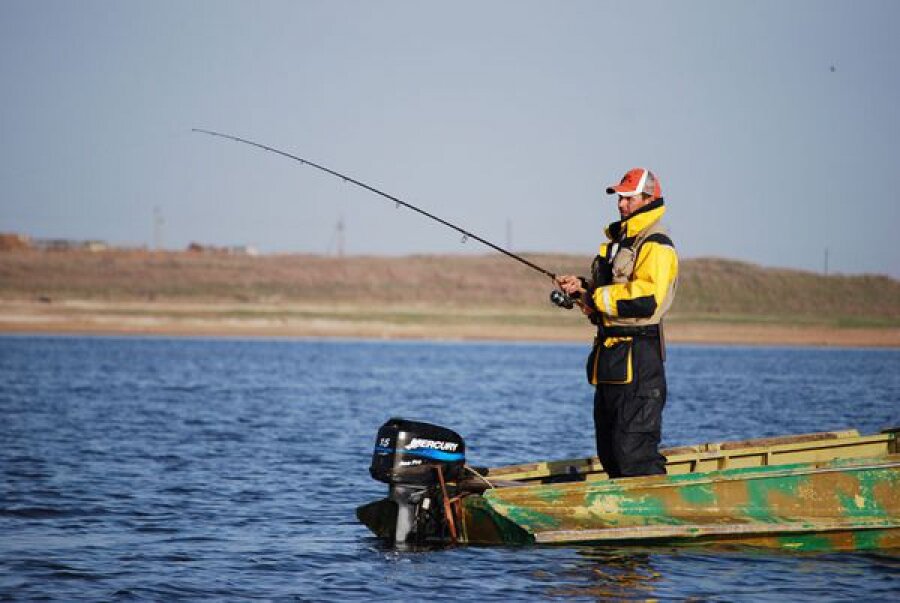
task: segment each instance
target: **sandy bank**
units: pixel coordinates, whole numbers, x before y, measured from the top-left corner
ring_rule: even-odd
[[[510,313],[499,310],[449,310],[430,307],[394,307],[362,308],[313,305],[133,302],[41,302],[0,300],[0,333],[141,334],[185,336],[385,338],[394,339],[559,341],[589,342],[593,334],[589,326],[574,315],[551,310],[546,313]],[[877,347],[900,347],[900,328],[840,328],[828,326],[683,321],[675,319],[667,323],[667,340],[673,343]]]

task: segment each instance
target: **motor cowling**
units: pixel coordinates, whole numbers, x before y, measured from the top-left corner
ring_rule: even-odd
[[[436,468],[440,467],[445,479],[453,481],[461,476],[465,462],[465,444],[463,438],[452,430],[432,424],[395,418],[390,418],[378,431],[370,469],[370,473],[374,479],[390,484],[404,484],[427,485],[437,482]]]
[[[394,545],[425,541],[444,528],[443,507],[439,502],[446,494],[440,484],[439,471],[445,481],[456,481],[461,478],[465,464],[465,443],[461,436],[452,430],[432,424],[391,417],[378,431],[369,472],[374,479],[389,484],[388,500],[394,510],[391,520]]]

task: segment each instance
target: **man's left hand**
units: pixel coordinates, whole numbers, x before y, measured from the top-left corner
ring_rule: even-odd
[[[583,287],[581,279],[579,277],[572,275],[557,276],[556,281],[560,288],[567,294],[571,296],[578,297],[585,291]]]

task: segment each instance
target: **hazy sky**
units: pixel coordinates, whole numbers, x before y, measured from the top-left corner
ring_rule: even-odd
[[[510,224],[514,250],[593,253],[616,209],[602,190],[633,166],[648,166],[659,175],[669,209],[667,221],[682,257],[717,256],[821,271],[826,247],[831,271],[900,274],[900,35],[900,1],[607,2],[141,1],[1,1],[0,6],[0,229],[44,237],[93,238],[120,244],[153,245],[154,206],[164,215],[163,245],[177,250],[192,242],[254,245],[263,251],[333,252],[335,223],[344,216],[347,253],[484,252],[484,248],[389,202],[294,162],[243,145],[190,132],[197,126],[261,141],[342,171],[505,245]]]

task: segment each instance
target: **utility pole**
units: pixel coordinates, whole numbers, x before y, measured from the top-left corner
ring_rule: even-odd
[[[340,215],[336,225],[336,239],[337,257],[344,257],[345,235],[345,225],[344,220],[342,215]]]
[[[512,223],[511,219],[506,219],[506,250],[512,250]]]
[[[160,206],[154,206],[153,215],[153,234],[154,248],[156,251],[160,251],[162,247],[163,232],[164,220]]]
[[[826,247],[824,251],[824,275],[828,277],[829,269],[828,263],[829,257],[829,251],[827,247]]]

